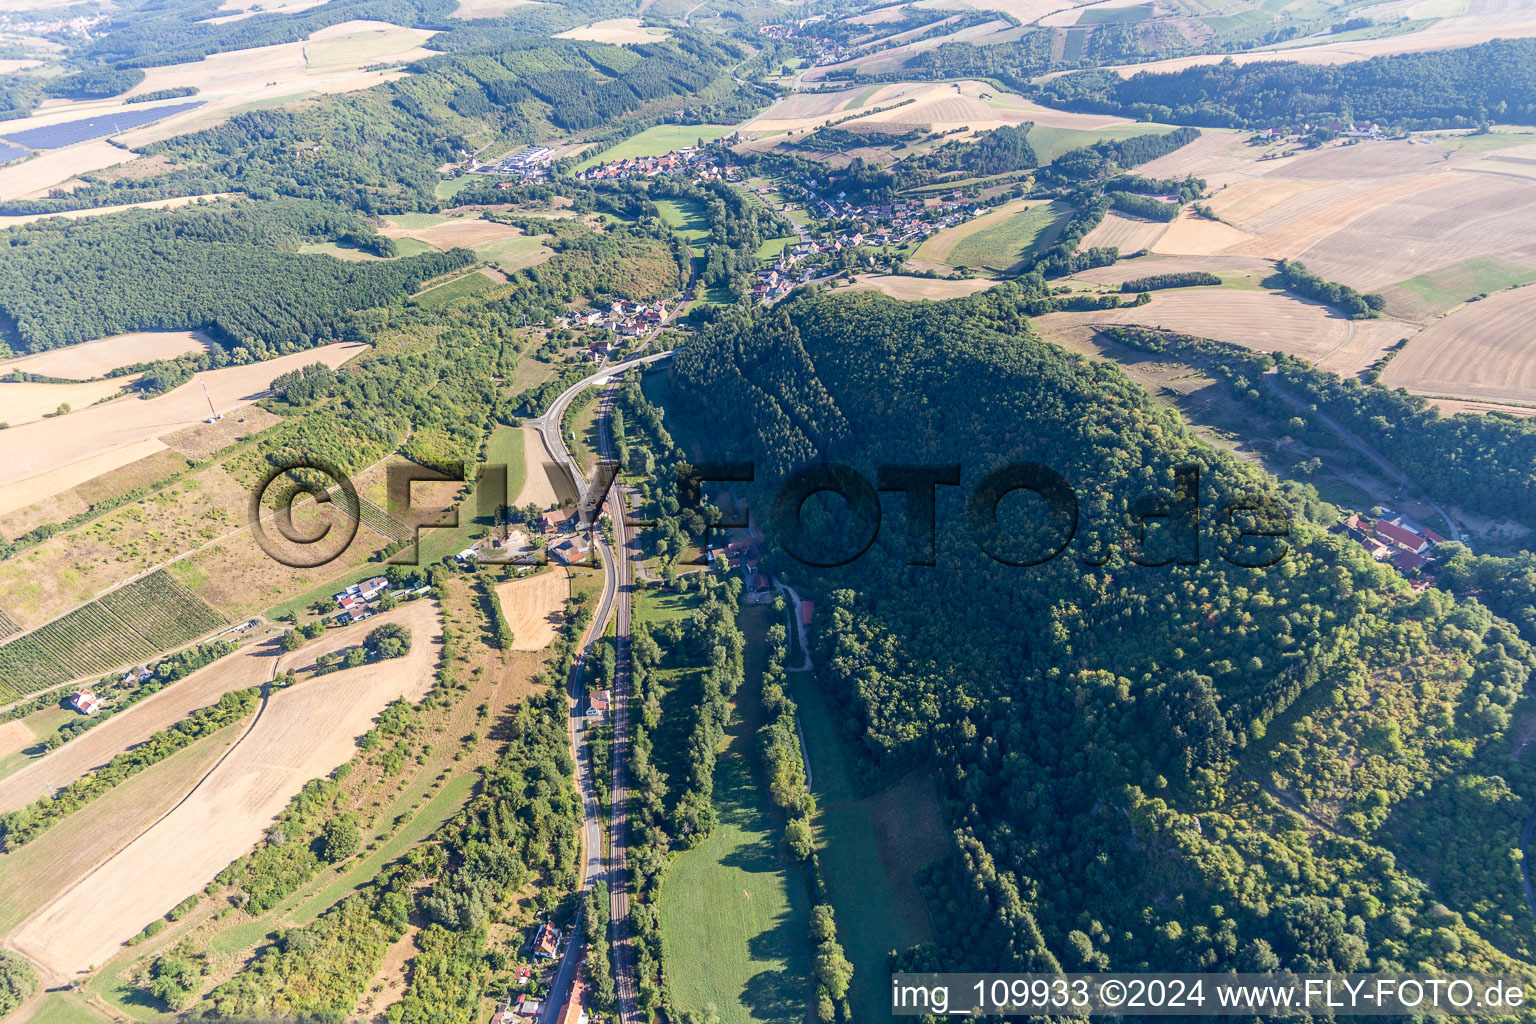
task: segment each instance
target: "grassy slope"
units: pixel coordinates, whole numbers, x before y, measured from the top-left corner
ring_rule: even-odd
[[[780,853],[781,821],[768,802],[757,774],[754,741],[763,656],[761,639],[765,609],[758,606],[743,615],[749,639],[747,681],[737,693],[732,719],[714,775],[714,800],[721,825],[709,840],[677,857],[662,886],[660,906],[669,985],[678,1008],[701,1012],[713,1004],[723,1024],[775,1021],[797,1024],[805,1019],[809,988],[808,918],[810,901],[803,877]]]
[[[1071,214],[1070,207],[1058,200],[1047,204],[1031,206],[1012,215],[996,224],[961,239],[945,261],[953,266],[984,267],[999,271],[1006,270],[1024,257],[1049,245]]]

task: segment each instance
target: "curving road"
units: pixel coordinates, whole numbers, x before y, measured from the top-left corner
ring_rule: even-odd
[[[629,684],[629,639],[631,624],[631,564],[623,498],[616,476],[598,473],[588,482],[562,434],[562,420],[573,399],[588,388],[604,385],[599,434],[602,462],[611,467],[613,446],[608,419],[620,375],[633,368],[672,357],[668,350],[614,364],[571,386],[553,401],[544,415],[528,423],[539,431],[547,448],[580,497],[578,506],[594,520],[606,502],[613,526],[612,547],[596,532],[593,538],[604,567],[604,585],[598,609],[580,642],[567,682],[570,704],[570,735],[584,815],[583,831],[586,848],[580,890],[585,893],[600,878],[610,886],[610,933],[621,1024],[639,1021],[632,927],[628,904],[627,832],[627,787]],[[616,671],[611,702],[613,729],[610,816],[606,854],[604,849],[601,817],[591,778],[591,753],[586,741],[581,689],[582,670],[595,642],[605,631],[610,614],[615,615]],[[541,1016],[541,1024],[554,1024],[567,999],[580,959],[580,942],[569,941]]]

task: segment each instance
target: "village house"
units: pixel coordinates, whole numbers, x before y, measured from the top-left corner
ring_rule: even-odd
[[[561,931],[546,921],[540,925],[533,942],[533,956],[545,959],[555,959],[558,953]]]
[[[83,689],[73,694],[70,700],[71,705],[83,715],[90,716],[98,712],[102,706],[100,698],[92,691],[88,689]]]
[[[589,558],[593,546],[584,536],[574,535],[563,540],[549,548],[549,555],[561,564],[572,565],[583,563]]]
[[[605,689],[588,694],[588,707],[585,714],[589,717],[598,718],[606,717],[611,705],[611,691]]]

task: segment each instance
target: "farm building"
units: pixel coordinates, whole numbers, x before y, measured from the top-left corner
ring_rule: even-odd
[[[565,532],[575,528],[578,523],[578,509],[573,508],[556,508],[548,510],[541,514],[539,521],[540,529],[546,532]]]
[[[572,536],[549,548],[549,554],[562,564],[569,565],[578,564],[585,561],[590,554],[591,544],[582,536]]]

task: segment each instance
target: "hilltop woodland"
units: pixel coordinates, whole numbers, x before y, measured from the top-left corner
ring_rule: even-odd
[[[1371,970],[1522,966],[1536,964],[1536,929],[1523,901],[1517,839],[1536,777],[1509,754],[1511,722],[1530,709],[1525,688],[1536,657],[1515,629],[1475,601],[1413,591],[1391,570],[1321,527],[1336,515],[1305,490],[1202,444],[1115,367],[1070,356],[1031,337],[1023,311],[1036,278],[966,299],[906,305],[869,293],[796,295],[770,310],[725,316],[678,356],[672,372],[679,413],[708,417],[724,450],[756,462],[751,504],[762,509],[792,469],[824,462],[850,465],[874,481],[876,465],[960,465],[963,488],[939,487],[932,565],[922,564],[928,535],[891,522],[863,556],[831,570],[804,565],[860,550],[871,524],[845,502],[820,495],[805,503],[803,534],[774,525],[775,569],[816,600],[815,660],[870,785],[925,765],[942,777],[954,851],[924,875],[930,911],[946,945],[899,951],[895,963],[944,969]],[[1067,522],[1029,500],[963,500],[991,470],[1030,461],[1059,473],[1075,491],[1077,530],[1058,558]],[[892,496],[886,515],[903,516],[903,499]]]
[[[1410,130],[1475,127],[1489,122],[1536,125],[1536,40],[1510,38],[1461,49],[1386,56],[1353,63],[1333,65],[1280,62],[1253,62],[1239,65],[1230,59],[1167,73],[1144,72],[1125,79],[1111,71],[1086,71],[1060,76],[1037,87],[1040,102],[1066,109],[1120,114],[1134,118],[1218,127],[1257,128],[1319,120],[1370,121]]]

